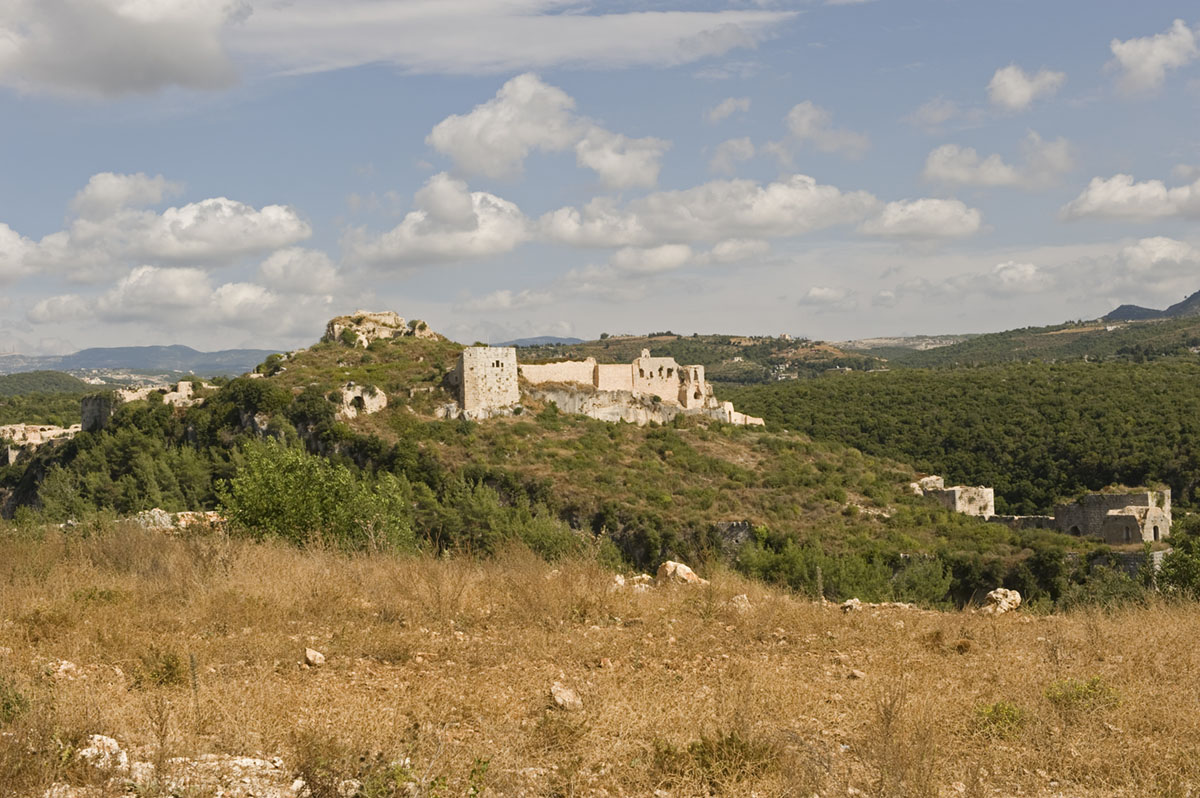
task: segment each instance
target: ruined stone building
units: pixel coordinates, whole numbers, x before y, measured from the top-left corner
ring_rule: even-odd
[[[14,464],[22,453],[33,450],[44,444],[54,440],[73,438],[81,429],[81,425],[72,425],[66,428],[52,425],[12,424],[10,425],[0,425],[0,445],[3,445],[3,456],[0,462],[6,465]]]
[[[321,342],[341,342],[358,347],[367,347],[372,341],[411,336],[421,338],[436,338],[437,334],[432,331],[424,321],[416,320],[408,322],[393,311],[372,311],[358,310],[353,314],[335,317],[328,322]]]
[[[763,420],[737,412],[731,403],[717,401],[701,365],[681,366],[671,357],[652,357],[647,349],[630,364],[599,364],[594,358],[543,364],[517,364],[515,347],[469,347],[463,351],[454,378],[460,394],[461,412],[465,418],[481,418],[505,412],[520,402],[522,380],[533,398],[553,402],[564,412],[581,414],[602,420],[644,424],[654,421],[666,423],[679,414],[700,414],[738,425],[763,425]]]
[[[951,511],[989,519],[995,515],[994,489],[989,487],[973,486],[954,486],[946,489],[942,476],[927,476],[909,486],[915,494],[934,498]]]
[[[1020,529],[1045,528],[1079,536],[1098,538],[1111,545],[1160,541],[1169,537],[1172,520],[1170,489],[1094,493],[1088,494],[1076,501],[1056,505],[1052,515],[1018,516],[996,516],[993,520]]]
[[[462,351],[454,375],[459,391],[462,414],[467,419],[485,418],[499,410],[507,410],[520,403],[516,351],[514,347],[468,347]]]

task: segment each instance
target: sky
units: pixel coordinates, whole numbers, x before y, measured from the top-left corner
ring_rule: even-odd
[[[87,347],[183,343],[206,351],[231,347],[296,348],[317,341],[328,318],[360,309],[393,310],[462,342],[646,332],[788,334],[826,340],[989,331],[1099,317],[1123,302],[1162,308],[1200,289],[1200,22],[1194,0],[744,0],[696,2],[593,0],[0,0],[0,352],[55,355]]]

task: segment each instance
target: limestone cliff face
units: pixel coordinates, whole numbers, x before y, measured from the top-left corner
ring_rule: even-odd
[[[438,338],[438,334],[432,331],[424,321],[416,320],[408,322],[393,311],[372,311],[358,310],[353,314],[335,317],[328,322],[322,342],[339,342],[358,347],[366,347],[373,341],[409,336],[423,338]]]

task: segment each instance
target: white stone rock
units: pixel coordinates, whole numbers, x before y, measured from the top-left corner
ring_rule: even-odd
[[[988,593],[984,605],[981,610],[984,614],[993,615],[1000,615],[1017,609],[1021,603],[1021,597],[1018,591],[1002,588],[998,588]]]
[[[843,612],[852,612],[862,610],[862,602],[856,598],[851,598],[842,603],[840,607]]]
[[[702,579],[689,567],[685,564],[673,561],[666,561],[659,567],[656,578],[656,582],[669,582],[683,584],[703,585],[708,584],[708,580]]]
[[[551,695],[556,706],[567,711],[577,711],[583,708],[582,700],[576,691],[560,682],[556,680],[551,687]]]
[[[306,648],[304,654],[304,663],[310,667],[319,667],[324,665],[326,660],[325,656],[320,652],[310,648]]]
[[[129,762],[128,754],[123,750],[115,739],[102,735],[92,735],[89,739],[87,745],[78,751],[78,757],[92,766],[105,770],[128,770]]]
[[[751,604],[746,594],[739,594],[732,597],[729,603],[735,609],[743,612],[751,609]]]

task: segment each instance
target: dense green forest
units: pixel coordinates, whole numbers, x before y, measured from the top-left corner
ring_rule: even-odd
[[[1200,470],[1200,362],[1177,358],[1141,364],[1124,362],[1048,364],[1014,364],[958,369],[903,369],[867,374],[847,374],[725,391],[739,407],[785,428],[912,464],[923,472],[941,474],[954,483],[995,487],[998,512],[1027,514],[1047,511],[1056,500],[1114,484],[1134,486],[1161,483],[1171,486],[1177,504],[1195,505]]]
[[[35,371],[14,374],[0,375],[0,397],[7,397],[37,393],[43,394],[60,393],[73,393],[82,394],[96,389],[94,387],[66,373],[54,371]]]
[[[1106,323],[1102,321],[1079,321],[1044,327],[1031,327],[975,336],[954,345],[922,350],[893,347],[862,350],[863,354],[886,358],[890,367],[915,367],[970,366],[1032,361],[1113,360],[1141,362],[1160,358],[1191,355],[1191,348],[1200,346],[1200,317],[1125,323]]]

